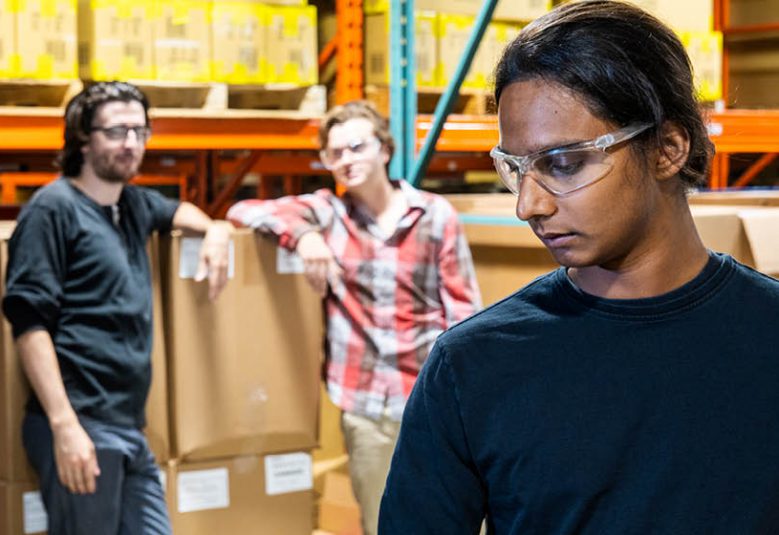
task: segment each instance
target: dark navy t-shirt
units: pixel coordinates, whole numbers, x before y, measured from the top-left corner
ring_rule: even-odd
[[[68,396],[76,412],[99,420],[127,426],[142,427],[145,423],[144,408],[151,380],[152,314],[151,280],[146,245],[152,231],[169,231],[178,203],[153,191],[133,186],[125,186],[116,207],[99,205],[62,177],[53,183],[40,189],[24,207],[9,243],[6,294],[3,300],[3,311],[12,325],[15,337],[31,329],[42,328],[51,333]],[[28,410],[43,411],[33,393]]]
[[[406,409],[381,508],[380,534],[476,534],[485,514],[490,533],[528,535],[581,534],[604,535],[779,534],[779,283],[722,255],[712,254],[706,267],[691,283],[656,298],[628,300],[601,299],[581,292],[560,269],[447,331],[439,338],[415,386]]]

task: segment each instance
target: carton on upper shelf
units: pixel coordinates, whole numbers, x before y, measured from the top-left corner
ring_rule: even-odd
[[[240,455],[312,448],[316,446],[323,324],[321,300],[310,287],[292,259],[278,250],[275,242],[242,228],[233,234],[234,275],[216,301],[209,302],[207,285],[191,280],[196,265],[199,243],[177,233],[164,242],[163,250],[165,317],[171,409],[171,428],[174,457],[190,461]]]

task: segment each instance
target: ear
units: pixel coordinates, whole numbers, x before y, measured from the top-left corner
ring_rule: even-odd
[[[672,178],[677,175],[684,166],[688,159],[690,148],[690,141],[687,131],[674,122],[667,121],[661,127],[661,144],[658,151],[658,156],[656,166],[656,175],[659,180],[666,180]]]
[[[380,151],[382,162],[385,167],[389,164],[390,158],[389,152],[386,146],[387,145],[382,144]]]

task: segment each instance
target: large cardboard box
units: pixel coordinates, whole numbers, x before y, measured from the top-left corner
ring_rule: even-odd
[[[28,462],[22,443],[21,427],[25,406],[29,393],[29,386],[16,353],[10,324],[3,315],[0,331],[0,480],[8,482],[26,482],[32,484],[37,481],[37,476]],[[14,222],[2,221],[0,225],[0,300],[5,293],[6,268],[8,257],[7,242],[13,232]]]
[[[210,23],[211,3],[207,0],[156,0],[154,19],[154,61],[155,79],[162,81],[206,82],[211,80],[210,60],[211,56],[211,27]]]
[[[174,533],[190,535],[212,535],[220,533],[239,535],[311,535],[313,520],[313,501],[311,459],[309,452],[292,452],[283,454],[260,456],[255,455],[195,463],[171,463],[168,472],[168,500]]]
[[[22,443],[21,426],[30,389],[15,349],[9,322],[3,316],[0,331],[0,481],[35,483],[38,477],[27,459]],[[145,432],[151,449],[160,463],[169,460],[171,450],[169,434],[167,380],[164,340],[162,329],[162,313],[158,243],[155,235],[149,243],[150,264],[152,272],[154,309],[154,340],[151,358],[153,378],[146,407],[147,425]],[[4,294],[5,269],[7,260],[7,241],[15,224],[11,222],[0,222],[0,300]]]
[[[779,91],[776,90],[779,85],[779,48],[774,40],[760,40],[728,43],[729,72],[730,77],[729,81],[728,96],[729,105],[740,108],[774,108],[779,107]]]
[[[18,58],[16,54],[16,18],[14,10],[15,0],[2,0],[0,3],[0,77],[12,77],[16,75],[17,64]]]
[[[318,78],[317,26],[317,14],[315,6],[267,6],[266,55],[263,67],[267,73],[267,82],[297,86],[305,86],[317,84]]]
[[[354,496],[349,475],[340,472],[330,471],[325,474],[323,492],[319,502],[318,528],[325,531],[336,533],[359,533],[361,529],[361,516],[359,506]]]
[[[234,234],[234,276],[215,303],[208,300],[206,284],[192,281],[200,242],[174,234],[164,247],[166,324],[172,418],[171,425],[174,454],[178,459],[199,460],[248,454],[310,449],[316,446],[323,323],[321,301],[300,273],[287,273],[298,268],[285,264],[286,255],[279,253],[273,241],[243,228]]]
[[[37,79],[78,79],[76,0],[17,0],[17,42],[18,66],[16,76]]]
[[[266,42],[266,26],[267,10],[264,5],[247,0],[242,1],[218,1],[214,3],[212,13],[212,71],[214,80],[238,84],[260,84],[267,82],[267,74],[262,68],[263,63],[262,58],[267,57]]]
[[[46,534],[48,529],[48,518],[36,485],[31,483],[11,483],[0,480],[0,532],[4,535],[21,535]]]
[[[153,9],[152,0],[79,0],[78,14],[79,74],[83,79],[100,81],[136,79],[149,80],[154,78],[153,57]]]
[[[386,13],[365,16],[365,80],[367,84],[384,86],[389,85],[390,75],[390,16]],[[436,69],[438,61],[438,18],[436,13],[431,11],[415,11],[415,31],[414,36],[416,84],[421,88],[437,86]]]
[[[699,204],[703,204],[751,206],[779,206],[779,190],[747,190],[738,191],[723,191],[699,192],[689,195],[688,200],[691,205]]]

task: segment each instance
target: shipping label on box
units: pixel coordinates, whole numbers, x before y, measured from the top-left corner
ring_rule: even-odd
[[[138,79],[149,80],[154,78],[153,61],[153,0],[80,0],[78,16],[79,24],[79,71],[82,78],[92,80]]]
[[[154,30],[154,55],[155,79],[163,81],[202,82],[211,81],[211,2],[200,0],[158,0],[156,6]]]
[[[18,0],[17,25],[18,30],[16,53],[18,57],[18,76],[36,79],[76,79],[78,75],[76,0]]]
[[[390,17],[388,13],[369,15],[365,19],[365,69],[366,83],[384,86],[389,85],[390,75]],[[438,46],[438,27],[437,23],[438,15],[431,11],[415,11],[415,23],[414,44],[416,68],[416,83],[418,87],[437,87],[436,70],[439,55]]]
[[[318,80],[317,30],[316,8],[312,6],[296,7],[269,6],[267,12],[265,69],[266,68],[268,82],[300,86],[315,85]]]
[[[265,456],[265,493],[270,496],[313,489],[312,461],[310,453],[302,452],[284,454],[270,455]]]

